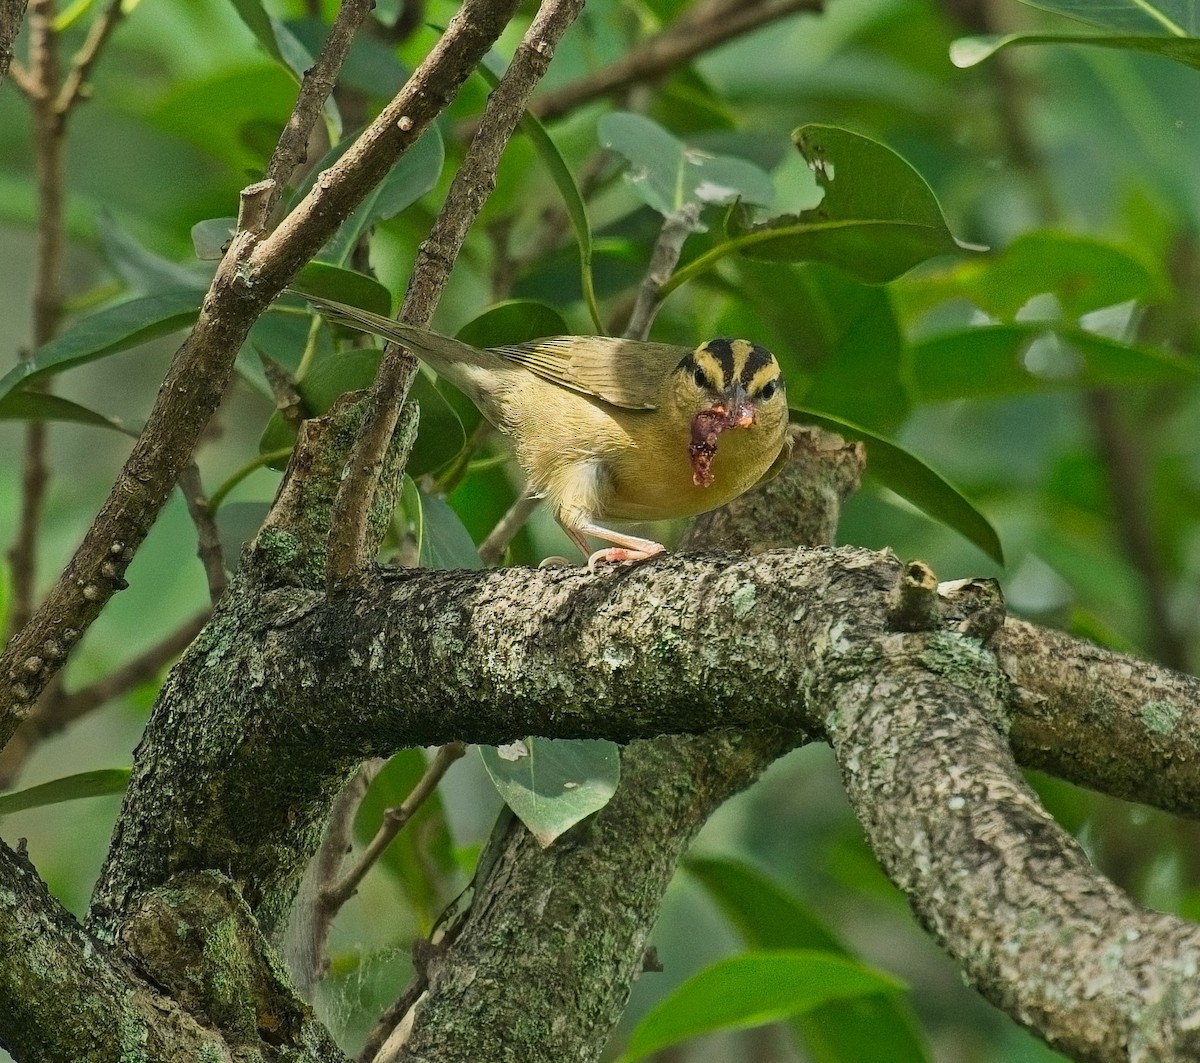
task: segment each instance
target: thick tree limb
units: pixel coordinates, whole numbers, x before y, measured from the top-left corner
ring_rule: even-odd
[[[1079,845],[1053,821],[1021,778],[1008,750],[1001,702],[1007,683],[991,655],[951,646],[944,633],[899,637],[880,634],[874,662],[857,647],[839,668],[822,671],[809,691],[815,702],[830,708],[829,731],[850,799],[885,870],[906,893],[919,919],[963,966],[966,976],[986,998],[1077,1061],[1188,1061],[1200,1057],[1200,988],[1195,977],[1200,958],[1200,926],[1140,908],[1091,866]]]
[[[5,956],[0,971],[0,1044],[23,1063],[51,1063],[86,1059],[95,1063],[124,1063],[134,1057],[195,1063],[233,1060],[221,1037],[203,1026],[88,935],[52,897],[24,857],[0,841],[0,955]]]
[[[1063,633],[1009,618],[997,636],[995,648],[1004,671],[1014,685],[1007,703],[1012,748],[1020,763],[1123,799],[1149,804],[1184,816],[1200,817],[1200,681],[1139,658],[1106,650]]]

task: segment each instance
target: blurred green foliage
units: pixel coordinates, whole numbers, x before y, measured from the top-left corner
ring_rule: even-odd
[[[1200,615],[1200,241],[1200,85],[1192,4],[1052,3],[843,0],[726,43],[632,95],[633,118],[601,98],[515,138],[434,323],[481,345],[592,327],[579,261],[590,264],[602,324],[619,332],[649,258],[680,160],[695,151],[770,184],[732,210],[709,198],[652,336],[671,343],[739,333],[772,345],[787,370],[790,401],[882,437],[874,476],[845,508],[841,539],[927,560],[942,579],[998,575],[1012,611],[1184,669],[1195,663]],[[37,207],[25,106],[10,80],[0,91],[0,243],[9,281],[0,290],[0,542],[12,543],[20,506],[21,419],[51,420],[51,478],[38,565],[42,585],[60,569],[106,492],[128,442],[103,426],[144,420],[179,330],[194,317],[211,263],[243,186],[260,177],[296,89],[290,62],[319,46],[318,5],[191,0],[137,5],[119,27],[95,71],[92,98],[72,120],[67,159],[67,330],[20,370],[14,354],[28,344]],[[912,922],[873,862],[843,801],[827,750],[792,754],[705,828],[693,872],[674,886],[654,939],[667,973],[638,981],[629,1026],[693,974],[742,947],[847,952],[907,983],[924,1036],[909,1033],[907,1003],[865,997],[889,1017],[822,1040],[799,1020],[770,1046],[778,1059],[928,1058],[947,1063],[1014,1063],[1057,1058],[976,998]],[[465,759],[339,919],[320,1007],[349,1045],[405,977],[408,947],[463,881],[498,800],[479,761]],[[343,355],[295,302],[260,321],[239,359],[239,379],[198,457],[207,492],[226,498],[231,564],[279,482],[263,456],[289,445],[292,434],[276,411],[263,360],[293,376],[308,414],[369,379],[375,352]],[[473,551],[520,491],[502,442],[487,433],[460,394],[424,379],[421,444],[387,552],[437,566],[478,564]],[[334,297],[396,298],[463,152],[462,127],[479,115],[488,87],[480,77],[329,248],[310,281]],[[1039,794],[1106,872],[1146,904],[1186,914],[1200,913],[1200,841],[1194,826],[1037,776]],[[206,597],[191,525],[174,499],[129,571],[130,589],[112,603],[66,671],[68,690],[106,675],[203,607]],[[110,798],[15,811],[1,822],[5,839],[28,836],[31,856],[57,895],[82,912],[118,807]],[[20,776],[20,786],[127,765],[155,687],[149,683],[40,745]],[[456,11],[450,0],[431,0],[422,28],[393,48],[382,34],[358,44],[326,125],[328,161],[344,149],[336,130],[368,121]],[[543,90],[550,93],[615,60],[688,8],[675,0],[593,0],[558,52]],[[356,826],[360,845],[421,772],[421,753],[408,752],[379,777]],[[527,564],[574,548],[541,514],[509,546],[508,561]],[[745,1034],[684,1045],[672,1059],[758,1060],[764,1043]],[[786,216],[792,244],[766,262],[724,246]],[[791,144],[800,125],[848,153],[825,168]],[[1044,43],[1084,33],[1138,37],[1128,48]],[[662,171],[639,171],[638,151],[653,142],[673,145]],[[1010,35],[1038,47],[959,46],[950,60],[954,41]],[[902,200],[885,227],[853,207]],[[533,12],[527,5],[497,49],[508,55]],[[37,371],[54,382],[55,399],[22,388]],[[87,14],[66,31],[68,45],[84,39]],[[901,227],[925,225],[916,255]],[[886,476],[898,452],[917,464]],[[9,574],[0,572],[0,605],[11,598]],[[1006,564],[988,556],[993,528]],[[992,253],[958,252],[952,236]],[[818,229],[838,221],[836,246]],[[754,914],[777,912],[778,932]]]

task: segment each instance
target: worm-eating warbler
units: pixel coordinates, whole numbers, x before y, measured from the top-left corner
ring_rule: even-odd
[[[601,337],[563,336],[485,350],[342,303],[305,295],[328,319],[402,344],[468,395],[492,424],[511,436],[531,493],[548,498],[561,525],[587,555],[586,535],[615,545],[592,554],[588,563],[644,559],[665,550],[660,543],[601,527],[599,520],[655,520],[688,516],[714,509],[746,491],[763,477],[782,452],[789,412],[779,365],[768,349],[741,339],[714,339],[696,348]]]

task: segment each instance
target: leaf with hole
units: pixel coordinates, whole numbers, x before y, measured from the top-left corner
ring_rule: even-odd
[[[825,125],[805,125],[792,132],[793,141],[813,171],[825,195],[817,206],[794,215],[781,215],[756,224],[741,205],[730,212],[726,225],[727,243],[716,247],[672,277],[671,288],[731,251],[766,261],[813,261],[836,265],[869,284],[890,281],[927,259],[943,254],[981,251],[978,247],[960,242],[950,232],[940,206],[928,184],[906,160],[886,146],[852,131]]]
[[[775,195],[770,175],[751,162],[731,156],[715,156],[685,144],[646,116],[627,112],[613,112],[602,117],[597,128],[602,146],[623,156],[630,165],[625,179],[640,199],[664,216],[674,216],[689,204],[701,207],[742,202],[767,206]]]
[[[568,829],[606,805],[616,791],[620,776],[619,746],[604,740],[555,740],[532,737],[500,747],[479,747],[483,762],[501,797],[543,846],[547,846]]]

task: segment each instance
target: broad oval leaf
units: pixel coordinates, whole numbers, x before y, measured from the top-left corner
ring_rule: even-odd
[[[133,347],[192,325],[198,319],[203,293],[194,288],[184,288],[133,299],[89,313],[75,322],[55,339],[34,351],[31,358],[20,363],[0,379],[0,399],[24,384]]]
[[[738,860],[690,857],[683,866],[700,884],[752,949],[809,949],[854,958],[832,929],[800,900],[755,869]],[[886,1058],[889,1063],[927,1063],[928,1059],[912,1009],[904,999],[892,994],[832,1001],[792,1018],[792,1027],[816,1063],[860,1063],[864,1060]]]
[[[1200,35],[1200,10],[1194,0],[1104,0],[1103,4],[1092,0],[1021,0],[1029,6],[1058,14],[1102,28],[1119,32],[1157,34],[1177,36]]]
[[[604,740],[555,740],[532,737],[501,747],[479,747],[483,762],[504,802],[521,820],[542,846],[547,846],[568,829],[606,805],[616,791],[620,776],[619,746]]]
[[[375,279],[365,274],[328,262],[314,260],[304,266],[293,281],[291,289],[297,292],[310,294],[347,303],[378,314],[390,314],[392,302],[389,290]]]
[[[812,950],[781,950],[748,953],[721,961],[695,976],[652,1010],[635,1029],[620,1063],[632,1063],[668,1046],[705,1033],[723,1029],[744,1029],[787,1019],[830,1002],[901,990],[902,983],[848,959]]]
[[[733,210],[726,225],[731,244],[714,249],[707,257],[734,250],[748,257],[772,261],[818,261],[837,266],[870,283],[882,283],[896,278],[926,259],[945,253],[983,250],[960,242],[951,234],[935,195],[919,173],[897,153],[868,137],[830,125],[805,125],[792,132],[793,140],[813,171],[825,195],[819,205],[796,215],[784,215],[753,225],[744,210]]]
[[[1167,282],[1155,267],[1124,248],[1090,237],[1042,229],[1022,235],[991,260],[957,262],[949,269],[900,280],[891,289],[910,317],[952,298],[965,298],[991,316],[1011,322],[1033,297],[1046,294],[1053,295],[1066,319],[1075,321],[1087,313],[1132,300],[1146,305],[1169,295]]]
[[[1065,387],[1133,386],[1166,381],[1195,382],[1200,372],[1192,363],[1158,351],[1128,345],[1080,328],[1042,322],[1020,322],[965,329],[927,339],[909,346],[910,382],[917,400],[931,402],[968,398],[1006,397]]]
[[[413,204],[435,186],[444,164],[444,146],[439,130],[432,124],[408,149],[342,225],[320,254],[321,259],[343,266],[364,234],[379,221],[393,217]],[[311,171],[308,180],[293,196],[293,204],[306,195],[319,175],[335,163],[354,142],[354,137],[346,137],[328,151]]]
[[[120,793],[126,788],[132,770],[128,768],[96,770],[64,777],[18,791],[0,795],[0,816],[32,808],[68,801]]]
[[[477,570],[483,567],[473,539],[457,513],[444,497],[422,491],[410,476],[406,474],[403,484],[402,502],[416,528],[419,567],[444,570],[463,569]]]
[[[917,457],[893,441],[826,412],[792,407],[792,420],[816,423],[849,438],[863,441],[867,446],[868,455],[867,474],[915,506],[931,518],[957,531],[999,564],[1004,565],[1003,551],[998,535],[987,519],[962,493]]]
[[[602,146],[623,156],[631,165],[625,177],[640,199],[665,216],[675,215],[688,204],[704,206],[742,201],[762,205],[770,204],[775,191],[769,175],[751,162],[729,156],[715,156],[688,146],[646,116],[625,112],[613,112],[602,117],[598,125],[598,134]]]
[[[1196,69],[1200,69],[1200,40],[1191,37],[1127,36],[1110,36],[1099,34],[1055,34],[1015,33],[1004,35],[990,35],[961,38],[951,43],[949,54],[952,63],[959,68],[967,68],[980,64],[1001,50],[1012,46],[1043,45],[1082,45],[1144,52],[1170,59]]]

